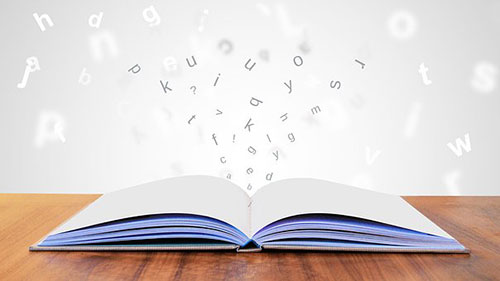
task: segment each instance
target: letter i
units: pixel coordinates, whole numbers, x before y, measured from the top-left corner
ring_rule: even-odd
[[[214,87],[215,87],[219,79],[220,75],[220,73],[219,73],[214,83]]]

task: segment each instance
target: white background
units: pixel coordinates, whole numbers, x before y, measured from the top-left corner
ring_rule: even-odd
[[[0,192],[101,193],[163,178],[191,174],[204,174],[225,177],[230,173],[232,181],[245,188],[251,184],[250,194],[266,183],[265,174],[273,173],[272,181],[294,177],[314,177],[396,194],[499,194],[500,92],[500,3],[496,1],[423,1],[418,2],[324,1],[237,1],[143,1],[131,4],[120,1],[87,1],[77,4],[71,1],[6,1],[0,7],[0,135]],[[447,145],[468,133],[472,149],[458,157]],[[26,58],[36,56],[41,69],[30,74],[26,88],[18,89],[26,67]],[[42,32],[32,14],[48,14],[54,24]],[[152,5],[161,19],[153,26],[143,18],[143,11]],[[100,28],[88,26],[89,16],[103,12]],[[426,86],[418,70],[422,62],[432,83]],[[92,78],[86,86],[78,82],[83,68]],[[173,91],[164,94],[159,79],[168,82]],[[243,67],[248,58],[257,63],[251,72]],[[233,47],[227,54],[219,44],[226,39]],[[142,67],[136,75],[126,71],[137,63]],[[177,66],[164,66],[165,57],[177,61]],[[198,64],[191,69],[185,59],[195,57]],[[291,95],[283,83],[291,79],[294,87]],[[301,56],[304,65],[297,67],[293,62],[294,56]],[[244,127],[250,117],[255,124],[249,133]],[[339,90],[329,87],[332,80],[343,83]],[[258,106],[249,105],[252,97],[264,101]],[[310,109],[318,105],[322,111],[313,116]],[[249,145],[257,150],[255,156],[247,151]],[[279,117],[288,112],[288,119],[283,123]],[[220,79],[216,87],[212,85],[220,72]],[[293,133],[295,142],[289,140],[288,133]],[[363,70],[355,58],[366,64]],[[251,167],[254,172],[248,176],[246,170]],[[278,150],[279,160],[271,153]],[[218,145],[211,138],[215,132]],[[227,161],[224,165],[219,159],[223,156]],[[189,88],[197,86],[195,95]],[[214,115],[219,108],[224,114]],[[187,124],[193,114],[197,118]]]

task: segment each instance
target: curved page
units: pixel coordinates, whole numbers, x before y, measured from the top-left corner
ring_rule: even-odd
[[[252,236],[263,227],[277,220],[296,215],[312,213],[320,213],[333,214],[357,217],[397,226],[448,238],[453,238],[415,209],[403,199],[398,196],[381,193],[317,179],[290,179],[274,182],[260,189],[252,196],[251,215],[251,230]]]
[[[110,221],[143,215],[177,213],[182,213],[208,216],[226,222],[239,229],[248,236],[249,232],[249,216],[248,211],[249,197],[242,189],[225,179],[207,176],[185,176],[162,180],[136,186],[105,194],[67,221],[54,230],[51,234],[55,234],[80,228]]]

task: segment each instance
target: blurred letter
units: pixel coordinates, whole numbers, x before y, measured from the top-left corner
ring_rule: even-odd
[[[145,21],[149,23],[150,27],[151,27],[155,26],[159,24],[161,20],[159,15],[154,7],[154,6],[151,5],[151,6],[143,10],[143,17]]]
[[[102,20],[103,14],[103,12],[100,12],[98,15],[94,14],[92,14],[89,18],[88,22],[90,27],[94,27],[98,29],[100,26]]]
[[[406,11],[398,11],[393,13],[388,21],[388,25],[390,33],[395,37],[399,39],[407,39],[411,38],[417,29],[417,22],[414,16],[410,13]]]
[[[90,36],[90,45],[92,53],[93,56],[95,60],[100,61],[104,60],[103,49],[102,51],[103,44],[106,45],[108,51],[111,56],[116,56],[118,52],[117,49],[116,44],[114,39],[108,31],[102,31],[98,33]]]
[[[474,69],[474,75],[471,81],[472,87],[476,90],[483,93],[490,93],[496,88],[498,72],[499,72],[497,67],[491,63],[487,62],[481,62],[477,63]]]
[[[62,132],[65,126],[65,122],[62,116],[55,112],[43,112],[40,116],[38,121],[37,132],[35,139],[35,147],[42,148],[45,144],[47,142],[59,140],[62,142],[66,142]]]
[[[79,83],[85,86],[89,84],[91,81],[91,76],[90,74],[86,72],[86,68],[83,68],[83,69],[78,80]]]
[[[171,57],[166,57],[163,61],[163,63],[164,67],[167,72],[176,71],[177,69],[177,63],[175,58]]]

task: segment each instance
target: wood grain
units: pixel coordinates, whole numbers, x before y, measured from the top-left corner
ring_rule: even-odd
[[[471,254],[389,254],[310,252],[272,252],[250,253],[218,252],[28,252],[28,246],[34,243],[86,205],[96,199],[100,195],[0,194],[0,280],[281,280],[454,280],[500,280],[500,197],[405,197],[405,199],[471,250]]]

